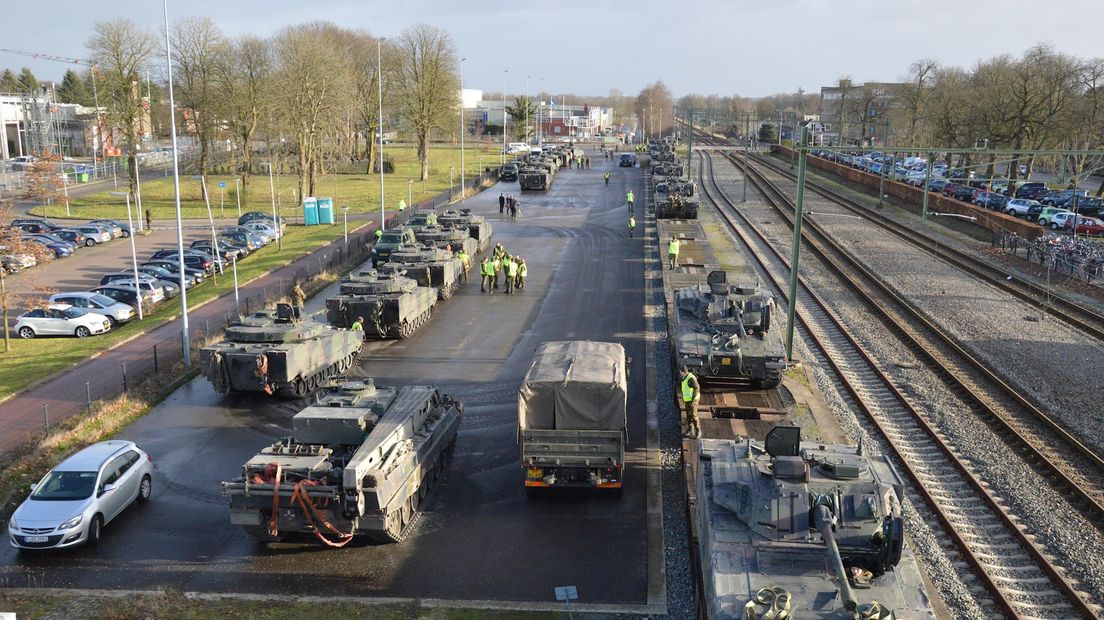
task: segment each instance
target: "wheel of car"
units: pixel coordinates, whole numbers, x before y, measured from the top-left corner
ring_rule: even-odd
[[[124,238],[126,238],[130,236],[130,232],[126,230],[123,230],[121,236]]]
[[[1041,226],[1045,226],[1047,222],[1046,221],[1044,218],[1040,218],[1038,221],[1038,222]]]
[[[1014,216],[1015,214],[1014,209],[1010,208],[1009,208],[1004,211],[1009,215]]]
[[[1060,228],[1059,227],[1057,223],[1052,222],[1051,225],[1052,229],[1056,230]]]
[[[35,337],[35,334],[32,328],[25,326],[19,329],[18,334],[21,338],[26,339],[31,339]]]
[[[86,247],[91,247],[96,245],[96,240],[91,238],[87,238],[85,242]]]
[[[95,545],[99,543],[102,537],[103,518],[101,514],[96,514],[90,522],[89,527],[87,541],[88,545]]]
[[[151,497],[152,491],[152,481],[150,475],[145,475],[142,479],[140,484],[139,493],[137,498],[139,503],[147,503]]]
[[[74,333],[77,338],[85,338],[91,335],[90,331],[87,327],[83,326],[78,326]]]
[[[110,325],[113,330],[116,326],[117,326],[118,322],[116,318],[114,316],[108,315],[107,317]]]

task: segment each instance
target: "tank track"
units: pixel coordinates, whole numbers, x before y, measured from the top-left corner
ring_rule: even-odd
[[[292,382],[279,385],[277,389],[279,395],[288,398],[304,398],[316,390],[328,380],[343,374],[355,364],[360,353],[359,349],[324,369],[304,379],[300,378]]]
[[[453,281],[450,285],[441,287],[438,290],[438,299],[443,301],[449,299],[456,291],[460,285],[460,280],[458,279]]]
[[[404,321],[400,324],[391,327],[388,334],[388,337],[400,339],[407,339],[420,329],[424,325],[433,317],[434,306],[430,306],[426,311],[415,317],[413,321]]]
[[[381,544],[389,544],[401,542],[409,535],[421,514],[420,510],[421,506],[437,488],[441,478],[451,463],[455,445],[455,436],[448,447],[444,450],[432,469],[424,475],[417,492],[411,494],[400,508],[388,513],[385,518],[386,529],[382,531],[363,532],[364,540]]]

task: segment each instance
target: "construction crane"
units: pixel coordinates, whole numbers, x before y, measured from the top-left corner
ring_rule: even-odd
[[[102,156],[106,159],[106,142],[103,138],[103,127],[101,119],[101,110],[98,100],[98,93],[96,83],[96,75],[97,67],[95,62],[91,60],[85,59],[65,57],[42,53],[0,48],[0,52],[4,52],[29,57],[35,59],[40,59],[63,63],[89,67],[91,72],[94,99],[94,103],[96,110],[96,119],[98,136],[96,136],[100,143]]]

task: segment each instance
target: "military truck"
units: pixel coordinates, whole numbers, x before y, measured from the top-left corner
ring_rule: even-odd
[[[391,252],[400,247],[406,244],[412,244],[416,243],[415,231],[412,227],[406,226],[401,226],[383,232],[382,236],[374,243],[371,252],[371,259],[373,267],[378,267],[379,264],[388,262]]]
[[[519,391],[518,410],[518,439],[526,492],[532,496],[547,488],[580,487],[620,491],[622,487],[627,426],[627,366],[624,348],[616,343],[585,341],[546,342],[539,347]]]
[[[448,209],[442,212],[438,219],[439,223],[443,226],[450,226],[467,227],[470,236],[478,242],[478,252],[482,253],[490,246],[492,235],[492,226],[481,216],[472,214],[470,209]]]
[[[775,306],[773,295],[757,284],[730,284],[724,271],[716,270],[709,273],[706,283],[674,290],[676,311],[675,319],[677,362],[689,366],[704,386],[714,381],[754,389],[773,389],[779,385],[783,371],[786,367],[786,358],[780,329],[775,329],[772,322]]]
[[[519,185],[522,190],[547,190],[551,185],[555,171],[555,165],[546,162],[530,163],[523,167],[519,173]]]
[[[430,245],[416,244],[406,244],[392,251],[390,259],[398,269],[407,271],[407,276],[417,281],[419,285],[435,288],[439,299],[448,300],[460,286],[462,271],[462,262],[451,252]]]
[[[366,337],[406,339],[431,319],[437,299],[436,291],[430,287],[420,286],[414,279],[407,277],[403,271],[383,271],[369,270],[348,276],[339,286],[339,295],[326,299],[327,319],[332,326],[349,328],[357,317],[365,317],[362,326]]]
[[[201,348],[200,363],[203,374],[220,394],[248,392],[260,392],[301,399],[325,382],[341,375],[354,364],[363,343],[363,333],[334,328],[315,321],[302,319],[300,308],[285,304],[278,304],[275,310],[262,310],[227,326],[223,341]]]
[[[262,541],[276,541],[291,532],[311,533],[328,546],[341,547],[359,536],[372,541],[386,543],[402,541],[422,503],[446,470],[463,414],[463,405],[433,386],[377,387],[371,379],[343,383],[326,390],[319,400],[292,417],[292,435],[268,447],[245,463],[240,476],[221,485],[222,493],[229,498],[230,521]]]
[[[712,619],[780,618],[819,619],[935,619],[915,557],[906,545],[902,509],[904,482],[887,456],[867,456],[861,446],[801,442],[799,427],[777,426],[768,431],[764,441],[705,439],[699,441],[695,484],[698,501],[695,508],[703,589],[704,617]]]
[[[423,226],[415,232],[416,239],[420,243],[432,245],[440,249],[446,249],[454,253],[464,248],[469,257],[475,257],[479,246],[478,241],[470,236],[469,231],[466,227],[449,226],[437,224],[430,226]]]

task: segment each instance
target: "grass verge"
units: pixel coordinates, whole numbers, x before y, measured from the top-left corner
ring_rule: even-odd
[[[142,321],[131,321],[103,335],[83,339],[56,337],[27,340],[13,338],[10,351],[0,354],[0,397],[11,395],[115,345],[143,331],[155,328],[179,315],[179,302],[174,298],[161,304]],[[299,259],[344,233],[341,226],[325,226],[313,227],[289,226],[283,241],[283,251],[272,244],[255,252],[238,264],[238,286]],[[219,277],[217,282],[210,280],[188,291],[189,309],[234,290],[232,276],[228,273]]]

